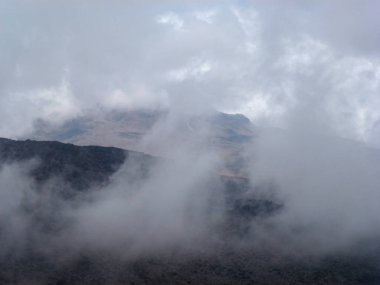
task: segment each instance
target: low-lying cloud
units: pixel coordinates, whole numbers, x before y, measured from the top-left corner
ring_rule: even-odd
[[[134,182],[134,161],[127,162],[104,188],[79,194],[74,200],[64,201],[51,191],[49,184],[39,189],[27,176],[24,165],[3,166],[0,172],[0,234],[5,245],[0,254],[7,256],[35,248],[39,253],[73,255],[85,252],[107,252],[126,259],[138,256],[179,250],[188,251],[207,251],[228,243],[234,247],[271,248],[283,252],[322,256],[338,252],[355,252],[377,243],[380,232],[378,225],[379,171],[380,68],[375,13],[378,4],[368,1],[313,1],[306,3],[295,1],[220,1],[175,2],[127,1],[88,2],[4,1],[0,4],[0,13],[5,23],[0,29],[0,60],[4,61],[0,69],[0,136],[23,137],[33,133],[35,121],[41,119],[58,126],[68,120],[87,113],[105,112],[136,109],[169,109],[168,115],[156,125],[143,140],[147,148],[164,156],[143,181]],[[176,137],[178,128],[187,125],[191,117],[209,113],[215,110],[241,112],[256,124],[258,133],[251,145],[242,155],[249,161],[247,170],[252,187],[245,195],[274,199],[283,206],[275,215],[247,222],[244,235],[226,240],[222,230],[228,210],[219,173],[223,163],[223,155],[209,146],[207,136],[214,131],[207,128],[190,133],[185,143]],[[47,222],[54,224],[53,228],[45,227]]]

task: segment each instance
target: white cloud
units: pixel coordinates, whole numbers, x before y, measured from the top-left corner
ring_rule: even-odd
[[[114,110],[137,108],[171,108],[169,115],[148,137],[154,148],[164,147],[175,163],[160,171],[155,180],[150,180],[135,204],[126,210],[120,201],[99,200],[100,209],[107,229],[127,235],[114,219],[129,213],[144,214],[149,223],[147,234],[152,235],[158,231],[154,224],[167,226],[168,233],[181,236],[184,232],[181,213],[188,201],[182,194],[196,186],[192,183],[217,166],[213,157],[187,155],[189,150],[201,151],[197,144],[187,148],[180,144],[173,145],[171,138],[179,126],[186,125],[186,119],[192,115],[215,109],[241,111],[256,123],[289,128],[284,138],[263,135],[255,141],[256,163],[252,168],[252,179],[273,179],[280,184],[280,192],[294,208],[286,212],[287,226],[314,224],[324,235],[340,223],[344,230],[334,232],[337,241],[351,234],[372,232],[378,209],[378,163],[333,137],[340,137],[380,143],[380,64],[378,39],[374,36],[378,29],[377,2],[361,1],[311,1],[277,0],[240,2],[236,1],[154,1],[114,1],[112,6],[109,2],[41,1],[5,1],[0,2],[0,16],[3,20],[0,29],[0,115],[1,122],[0,135],[14,137],[32,132],[35,120],[42,119],[59,124],[91,108]],[[83,213],[86,227],[89,218],[95,230],[103,233],[104,228],[96,228],[97,218],[91,210]],[[168,197],[169,204],[162,204],[157,197]],[[148,209],[139,207],[146,201],[153,207]],[[172,216],[170,209],[179,210],[180,216]],[[157,196],[149,196],[151,189],[157,190]],[[132,220],[132,226],[145,225]],[[182,176],[190,181],[177,181]],[[167,186],[157,189],[158,183]],[[89,234],[90,240],[98,236]],[[168,180],[169,174],[177,174]]]
[[[195,13],[195,17],[199,20],[205,22],[209,24],[213,23],[213,20],[214,16],[218,13],[214,10],[208,10],[204,11],[199,11]]]
[[[1,116],[5,123],[0,129],[3,136],[14,137],[29,134],[32,129],[33,129],[34,119],[42,119],[54,124],[58,125],[66,120],[71,119],[81,114],[81,109],[72,93],[68,84],[64,79],[58,86],[53,86],[45,88],[32,90],[27,92],[17,92],[4,95],[0,97],[1,106],[3,109]]]
[[[103,105],[110,110],[122,110],[145,109],[164,109],[168,107],[168,100],[166,92],[158,92],[154,93],[146,88],[144,85],[138,85],[128,89],[127,90],[117,89],[113,91],[106,97],[104,99]]]
[[[167,24],[172,26],[175,30],[179,31],[183,29],[184,23],[183,19],[177,14],[173,12],[169,12],[169,13],[162,15],[157,18],[157,22],[161,24]]]
[[[202,77],[204,75],[212,70],[212,64],[211,62],[207,60],[203,60],[202,58],[194,58],[190,60],[190,61],[186,66],[176,69],[172,70],[168,72],[168,79],[170,80],[179,81],[183,81],[187,79],[198,79]]]
[[[376,21],[370,8],[373,4],[359,6],[353,1],[342,4],[334,17],[332,8],[337,6],[326,1],[314,1],[302,4],[297,1],[282,1],[272,0],[268,2],[212,1],[181,2],[165,1],[153,4],[148,1],[134,2],[114,1],[112,6],[99,1],[91,5],[87,1],[80,5],[74,2],[44,3],[38,1],[18,2],[17,17],[8,17],[7,11],[13,7],[15,1],[3,1],[1,11],[4,21],[0,38],[0,53],[3,57],[0,73],[1,110],[4,123],[1,132],[3,136],[26,132],[33,127],[33,123],[26,124],[12,114],[26,113],[29,120],[43,118],[55,121],[64,120],[84,110],[103,106],[108,109],[147,105],[200,111],[213,109],[241,111],[256,121],[265,118],[272,123],[283,125],[299,102],[305,108],[314,109],[307,115],[311,120],[311,114],[324,113],[323,120],[344,136],[368,140],[378,121],[379,57],[375,52],[377,43],[370,36]],[[346,13],[355,16],[360,24],[357,28],[343,33],[341,28],[347,21]],[[29,94],[26,98],[35,98],[33,103],[21,100],[22,94]],[[66,79],[67,89],[61,86],[62,77]],[[356,16],[356,7],[362,12]]]

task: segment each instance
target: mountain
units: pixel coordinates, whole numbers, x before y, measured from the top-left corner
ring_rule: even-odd
[[[59,177],[68,184],[69,187],[76,190],[83,190],[95,185],[104,185],[108,182],[111,175],[116,172],[123,163],[131,156],[138,157],[142,167],[153,159],[152,157],[144,154],[112,147],[88,146],[78,146],[71,144],[66,144],[55,141],[36,141],[32,140],[18,141],[2,138],[0,138],[0,161],[3,163],[26,162],[32,160],[36,160],[31,170],[31,176],[38,182],[45,182],[50,179]]]
[[[220,240],[211,253],[161,254],[143,255],[133,258],[117,258],[100,251],[67,252],[59,255],[53,254],[48,250],[50,237],[54,237],[67,230],[70,220],[63,219],[60,209],[67,203],[75,209],[90,202],[85,199],[81,201],[82,193],[100,192],[106,191],[114,176],[120,174],[127,175],[131,169],[122,167],[129,162],[133,164],[133,175],[139,174],[137,179],[143,181],[149,177],[150,170],[162,159],[141,153],[112,147],[92,146],[79,146],[52,141],[36,141],[32,140],[18,141],[0,138],[0,162],[3,168],[10,164],[20,163],[29,165],[28,176],[32,177],[34,186],[27,191],[34,191],[36,196],[46,195],[55,181],[64,182],[66,186],[57,195],[52,193],[47,200],[41,198],[29,200],[23,197],[20,212],[12,212],[19,223],[21,218],[30,221],[25,235],[18,234],[16,239],[7,242],[9,223],[13,217],[9,215],[6,221],[0,217],[0,237],[7,248],[0,248],[0,284],[212,284],[378,284],[380,274],[377,261],[371,255],[361,254],[334,254],[323,258],[311,257],[306,259],[295,256],[282,255],[274,250],[247,246],[248,230],[254,222],[265,225],[265,220],[280,213],[285,205],[273,200],[257,196],[248,179],[226,176],[211,177],[207,185],[215,188],[216,198],[223,198],[222,223],[218,225],[216,232]],[[211,197],[207,208],[212,209],[221,205]],[[63,235],[64,239],[58,239],[58,249],[69,236]],[[99,236],[94,238],[100,240],[106,237]],[[273,187],[270,185],[263,185],[260,187]],[[117,231],[109,235],[118,235]],[[72,191],[66,196],[66,191]],[[142,203],[139,207],[147,206]],[[16,246],[19,242],[23,246]]]
[[[65,123],[60,127],[50,125],[46,122],[41,120],[35,122],[35,133],[31,135],[34,139],[41,140],[54,140],[81,145],[92,145],[111,146],[139,151],[146,151],[142,143],[145,136],[161,123],[170,120],[171,113],[160,111],[134,110],[134,111],[90,114],[74,119]],[[240,114],[229,114],[217,112],[204,115],[191,116],[176,125],[173,124],[174,131],[182,139],[187,139],[199,135],[201,131],[206,130],[208,139],[212,146],[231,151],[240,149],[253,140],[255,136],[255,128],[248,118]]]
[[[53,141],[38,141],[32,140],[18,141],[4,138],[0,138],[0,166],[15,163],[25,163],[32,162],[30,166],[30,170],[28,174],[37,184],[37,186],[49,183],[53,178],[62,182],[68,187],[62,189],[64,195],[66,190],[72,195],[78,192],[91,190],[93,188],[98,189],[107,185],[114,174],[118,172],[123,164],[133,163],[133,180],[143,180],[148,177],[150,170],[158,161],[164,159],[151,156],[143,153],[111,147],[93,146],[80,146]],[[222,189],[219,191],[224,193],[231,209],[231,213],[241,213],[248,217],[252,217],[264,214],[269,214],[279,209],[280,205],[264,199],[254,199],[251,197],[243,198],[245,193],[249,191],[251,187],[247,178],[226,176],[222,175],[219,177],[210,176],[211,180],[216,179],[220,180]],[[123,171],[123,175],[130,174]],[[67,194],[63,196],[67,199]]]
[[[190,116],[180,120],[171,118],[172,114],[164,111],[134,110],[135,111],[88,114],[65,123],[59,127],[40,120],[35,123],[35,131],[30,137],[36,140],[53,140],[80,145],[95,145],[133,150],[157,156],[162,156],[162,149],[167,149],[169,145],[184,144],[202,139],[202,146],[208,146],[212,151],[216,151],[223,157],[225,164],[221,171],[226,174],[244,176],[246,160],[243,152],[254,140],[257,133],[256,129],[249,119],[240,114],[229,114],[217,112],[207,114]],[[155,133],[159,138],[151,138]]]

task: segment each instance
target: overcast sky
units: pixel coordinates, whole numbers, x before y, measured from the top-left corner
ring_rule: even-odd
[[[356,241],[380,236],[379,217],[379,162],[374,152],[350,140],[356,140],[380,146],[380,26],[377,19],[380,0],[336,0],[186,1],[147,1],[1,0],[0,9],[0,136],[16,138],[32,133],[35,120],[42,119],[56,126],[89,112],[127,111],[133,109],[170,109],[172,116],[163,123],[175,125],[183,116],[206,113],[216,110],[243,113],[262,129],[246,156],[255,158],[249,162],[248,175],[254,185],[261,186],[269,181],[274,183],[286,209],[270,221],[274,227],[263,227],[262,234],[265,240],[269,237],[282,245],[287,237],[294,244],[322,251],[351,246]],[[103,193],[93,195],[94,201],[69,212],[78,224],[68,236],[99,247],[123,245],[131,233],[141,247],[155,245],[150,238],[159,233],[163,245],[195,238],[208,240],[211,232],[207,225],[208,201],[211,189],[205,176],[217,173],[221,160],[217,153],[202,148],[198,141],[174,144],[172,135],[162,125],[153,132],[152,146],[164,142],[166,158],[153,172],[152,176],[139,186],[131,185],[121,173]],[[13,166],[0,170],[0,181],[4,186],[0,210],[12,217],[10,241],[19,242],[13,237],[24,231],[23,216],[13,215],[18,211],[25,193],[35,194],[29,189],[30,181],[23,181],[23,170]],[[112,232],[105,244],[97,238],[105,232]],[[132,198],[124,193],[127,188],[134,190]],[[299,228],[306,229],[298,236]],[[343,140],[335,136],[352,139]]]
[[[187,113],[208,112],[213,109],[246,114],[255,124],[285,127],[297,121],[305,128],[336,132],[341,136],[379,144],[380,129],[378,125],[380,114],[380,27],[377,12],[380,8],[380,1],[370,0],[298,1],[294,0],[240,1],[85,1],[2,0],[0,4],[0,117],[1,121],[0,136],[15,137],[27,134],[33,130],[33,122],[39,118],[58,124],[92,110],[105,110],[143,108],[167,108]]]

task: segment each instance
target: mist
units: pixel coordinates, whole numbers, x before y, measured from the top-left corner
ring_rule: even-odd
[[[83,1],[5,1],[0,2],[0,16],[3,20],[0,30],[0,136],[18,139],[33,137],[40,121],[57,130],[66,123],[89,114],[95,117],[113,113],[140,110],[157,111],[166,113],[142,139],[140,149],[155,156],[151,167],[142,170],[138,157],[130,157],[111,178],[107,185],[96,185],[65,200],[60,195],[61,191],[71,187],[57,176],[41,186],[30,177],[30,172],[40,161],[5,164],[0,168],[0,215],[1,259],[19,260],[31,252],[54,260],[61,264],[87,255],[102,256],[128,261],[155,256],[219,256],[224,249],[247,252],[255,259],[264,251],[299,258],[362,254],[378,250],[380,202],[380,62],[377,12],[380,8],[376,1],[261,1]],[[211,125],[192,125],[193,120],[203,120],[215,112],[240,113],[250,119],[257,132],[252,142],[238,153],[247,161],[242,175],[250,186],[240,194],[239,199],[258,199],[274,201],[280,207],[270,214],[244,221],[244,233],[232,234],[225,230],[230,222],[231,204],[227,201],[224,180],[225,154],[209,142],[215,132]]]

